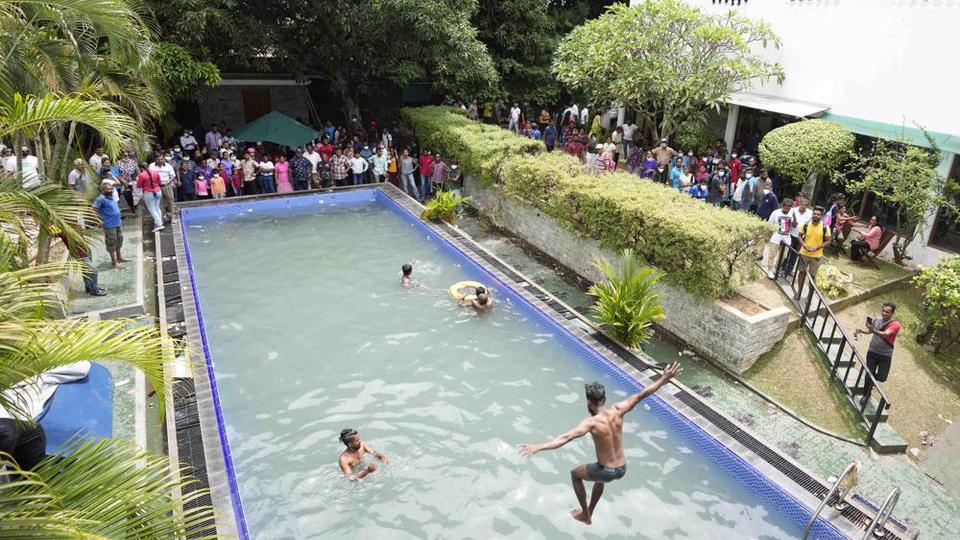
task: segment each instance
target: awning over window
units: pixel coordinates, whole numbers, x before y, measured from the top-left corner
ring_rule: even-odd
[[[930,143],[924,135],[921,129],[917,128],[915,124],[908,122],[898,125],[889,124],[841,115],[827,113],[821,118],[839,123],[851,131],[855,133],[888,140],[901,141],[923,147],[930,147]],[[941,150],[960,155],[960,135],[929,131],[927,133],[934,141]]]
[[[768,111],[800,118],[818,115],[831,107],[827,105],[795,100],[774,96],[744,92],[736,92],[728,96],[727,103],[760,110]]]

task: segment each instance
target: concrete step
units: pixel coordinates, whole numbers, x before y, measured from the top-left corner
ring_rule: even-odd
[[[864,409],[864,415],[868,420],[872,420],[873,416],[877,410],[879,402],[875,399],[871,399]],[[859,395],[854,399],[848,398],[849,402],[858,412],[860,408]],[[880,413],[880,423],[886,422],[889,416],[889,412],[890,408],[889,407]],[[865,422],[866,426],[869,430],[869,422]]]
[[[907,442],[887,423],[879,423],[873,437],[870,443],[870,447],[879,454],[901,454],[906,452],[907,448]]]

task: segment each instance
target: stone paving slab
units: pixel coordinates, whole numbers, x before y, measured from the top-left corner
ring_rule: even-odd
[[[90,242],[90,251],[94,267],[98,272],[99,285],[107,291],[107,296],[100,297],[90,296],[85,293],[82,279],[78,275],[69,280],[70,295],[69,310],[72,315],[110,310],[130,306],[142,306],[143,272],[143,262],[142,235],[138,219],[124,219],[123,224],[124,243],[120,254],[130,261],[121,268],[112,268],[103,242]]]

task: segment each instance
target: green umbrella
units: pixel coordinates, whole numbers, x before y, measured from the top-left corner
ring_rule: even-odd
[[[234,131],[233,137],[240,141],[266,141],[292,147],[305,145],[320,136],[319,132],[281,113],[273,111],[249,123]]]

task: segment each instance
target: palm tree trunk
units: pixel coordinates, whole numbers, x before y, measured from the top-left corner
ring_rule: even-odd
[[[66,171],[70,166],[69,159],[71,147],[75,136],[76,124],[75,122],[70,122],[66,143],[64,145],[62,149],[63,154],[61,160],[61,165],[60,170]]]

